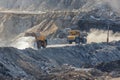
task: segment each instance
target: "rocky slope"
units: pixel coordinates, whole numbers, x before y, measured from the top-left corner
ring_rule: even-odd
[[[0,35],[1,39],[6,40],[10,40],[14,38],[19,35],[23,36],[25,34],[20,34],[28,31],[35,31],[39,28],[50,38],[54,38],[65,28],[79,29],[84,31],[84,30],[88,32],[91,31],[92,28],[100,30],[107,30],[108,28],[108,23],[110,26],[110,30],[112,30],[115,34],[116,30],[118,32],[120,31],[119,26],[120,22],[119,21],[119,14],[118,10],[115,9],[116,7],[110,4],[108,0],[103,1],[103,0],[62,0],[57,0],[59,1],[53,0],[30,0],[29,2],[26,0],[10,0],[12,1],[6,0],[1,0],[0,3],[1,8],[6,8],[2,10],[4,10],[7,9],[17,11],[21,10],[22,11],[26,10],[29,11],[28,7],[29,8],[33,11],[37,10],[36,13],[38,13],[38,14],[24,14],[20,13],[20,14],[16,12],[12,13],[1,13],[0,16]],[[45,12],[44,14],[40,14],[39,11],[43,11]],[[40,8],[44,9],[46,10],[37,9]],[[116,3],[117,0],[115,0]],[[48,7],[48,11],[47,9]],[[112,1],[113,3],[113,0]],[[38,7],[39,6],[41,7]],[[46,8],[43,8],[44,7]],[[51,10],[52,9],[54,10]],[[67,9],[69,10],[66,10]]]
[[[92,14],[91,13],[91,12],[87,14],[87,12],[83,12],[76,11],[78,12],[52,12],[54,13],[49,12],[44,14],[36,15],[38,14],[33,15],[35,14],[11,14],[13,13],[7,14],[1,14],[0,23],[0,35],[1,39],[8,40],[10,40],[14,38],[20,34],[26,32],[32,32],[30,31],[36,32],[36,31],[38,28],[45,33],[45,35],[49,36],[49,38],[54,38],[62,31],[66,28],[78,29],[88,31],[88,32],[92,30],[91,29],[106,30],[107,30],[107,25],[108,27],[107,21],[106,23],[104,19],[103,21],[101,17],[100,19],[102,20],[98,20],[91,18],[91,15],[96,15],[95,12]],[[116,21],[113,21],[110,25],[110,30],[111,30],[115,33],[120,31],[119,28],[119,21],[117,24]],[[83,18],[86,17],[86,19]],[[98,25],[100,26],[97,26]]]
[[[62,68],[63,64],[65,67],[65,65],[69,67],[69,65],[80,68],[80,67],[89,68],[93,68],[99,66],[99,65],[109,63],[113,61],[118,61],[120,58],[120,42],[112,42],[108,44],[107,43],[103,43],[99,44],[95,43],[86,45],[80,45],[69,47],[48,48],[44,49],[38,50],[37,51],[32,49],[19,50],[15,48],[6,47],[0,48],[0,74],[6,76],[13,78],[26,78],[35,79],[46,78],[43,76],[52,75],[51,73],[58,71],[58,73],[65,69],[67,69],[64,67]],[[107,70],[111,72],[112,70],[108,68],[105,70]],[[98,67],[98,69],[102,70],[103,69]],[[72,69],[67,68],[68,70],[69,71]],[[119,66],[118,69],[119,71]],[[72,74],[74,74],[73,72]],[[46,79],[42,79],[44,80]],[[90,80],[92,80],[91,78]],[[116,66],[117,68],[117,65]]]
[[[10,0],[12,1],[6,0],[1,0],[0,3],[0,8],[2,9],[6,9],[21,10],[38,10],[36,11],[41,10],[67,10],[80,9],[82,7],[91,8],[104,6],[102,5],[106,4],[110,6],[111,6],[112,9],[114,9],[114,11],[118,11],[120,6],[119,5],[120,1],[118,0],[110,0],[112,1],[106,0],[28,0],[30,1],[24,0]]]
[[[30,1],[24,0],[14,0],[8,1],[10,0],[3,0],[5,1],[1,0],[0,3],[0,7],[3,8],[9,9],[24,10],[47,10],[45,9],[49,10],[64,9],[62,10],[69,9],[78,9],[83,5],[85,4],[87,0],[28,0]]]
[[[112,1],[106,0],[28,0],[0,0],[0,46],[8,46],[12,43],[20,47],[29,47],[30,43],[26,43],[27,41],[30,42],[31,39],[22,36],[27,32],[36,32],[37,29],[40,29],[50,40],[55,42],[48,41],[52,44],[59,40],[55,39],[59,33],[65,32],[65,28],[78,29],[84,31],[88,33],[88,42],[90,39],[90,42],[99,40],[104,42],[106,39],[106,34],[109,25],[111,30],[110,37],[110,41],[116,40],[120,40],[120,35],[119,30],[120,32],[119,24],[120,26],[120,20],[119,15],[120,17],[119,6],[119,0],[110,0]],[[30,49],[30,48],[22,50],[10,47],[0,47],[0,77],[2,80],[6,79],[11,80],[15,79],[34,80],[40,80],[38,79],[46,80],[50,80],[54,79],[58,80],[62,79],[63,80],[69,79],[73,80],[77,79],[88,80],[109,80],[113,77],[120,77],[119,73],[120,69],[119,67],[120,55],[120,41],[116,42],[104,43],[93,43],[84,45],[80,45],[61,47],[50,47],[45,49],[37,50]],[[7,11],[7,13],[1,12],[3,11]],[[96,68],[94,69],[88,69],[90,68]]]

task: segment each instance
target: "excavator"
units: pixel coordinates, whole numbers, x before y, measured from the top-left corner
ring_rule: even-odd
[[[27,32],[26,34],[25,32],[25,36],[31,36],[35,37],[35,42],[37,43],[37,47],[38,49],[45,48],[46,48],[47,44],[47,41],[46,36],[45,36],[41,33],[37,33],[33,32],[29,33],[31,32]]]

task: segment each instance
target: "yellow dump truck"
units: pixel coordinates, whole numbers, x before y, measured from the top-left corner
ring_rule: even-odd
[[[46,35],[45,37],[42,33],[38,33],[33,32],[29,33],[25,33],[25,36],[31,36],[35,37],[37,45],[37,48],[40,49],[41,47],[46,48],[47,44],[47,40]]]
[[[67,42],[68,40],[69,44],[72,44],[72,42],[75,42],[76,44],[83,43],[85,44],[87,41],[86,37],[84,35],[83,37],[83,33],[82,35],[79,30],[71,30],[67,32],[69,33],[67,37]]]

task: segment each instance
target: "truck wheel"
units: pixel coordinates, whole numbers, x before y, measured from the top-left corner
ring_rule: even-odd
[[[37,41],[37,48],[40,49],[41,47],[41,41]]]
[[[46,40],[45,42],[44,40],[42,47],[45,48],[46,48],[47,44]]]
[[[85,38],[83,38],[82,41],[83,44],[86,44],[87,43],[87,39]]]
[[[69,41],[69,44],[72,44],[72,41]]]
[[[45,40],[46,44],[46,47],[48,45],[47,40]]]
[[[80,43],[80,39],[78,38],[76,38],[75,41],[76,44],[79,44]]]

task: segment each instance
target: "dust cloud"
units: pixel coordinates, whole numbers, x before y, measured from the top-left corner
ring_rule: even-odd
[[[102,42],[106,42],[107,40],[107,35],[108,31],[100,30],[95,29],[91,29],[89,33],[88,34],[88,38],[87,36],[88,43],[95,42],[99,43]],[[120,33],[116,32],[117,33],[113,33],[111,30],[109,33],[109,39],[110,43],[112,41],[119,41],[120,39]]]
[[[20,49],[31,48],[32,48],[36,49],[35,38],[33,37],[20,37],[20,38],[13,42],[10,46]]]
[[[120,7],[119,3],[120,5],[120,0],[101,0],[106,3],[110,6],[112,6],[110,7],[114,10],[113,11],[119,12],[120,14]]]

